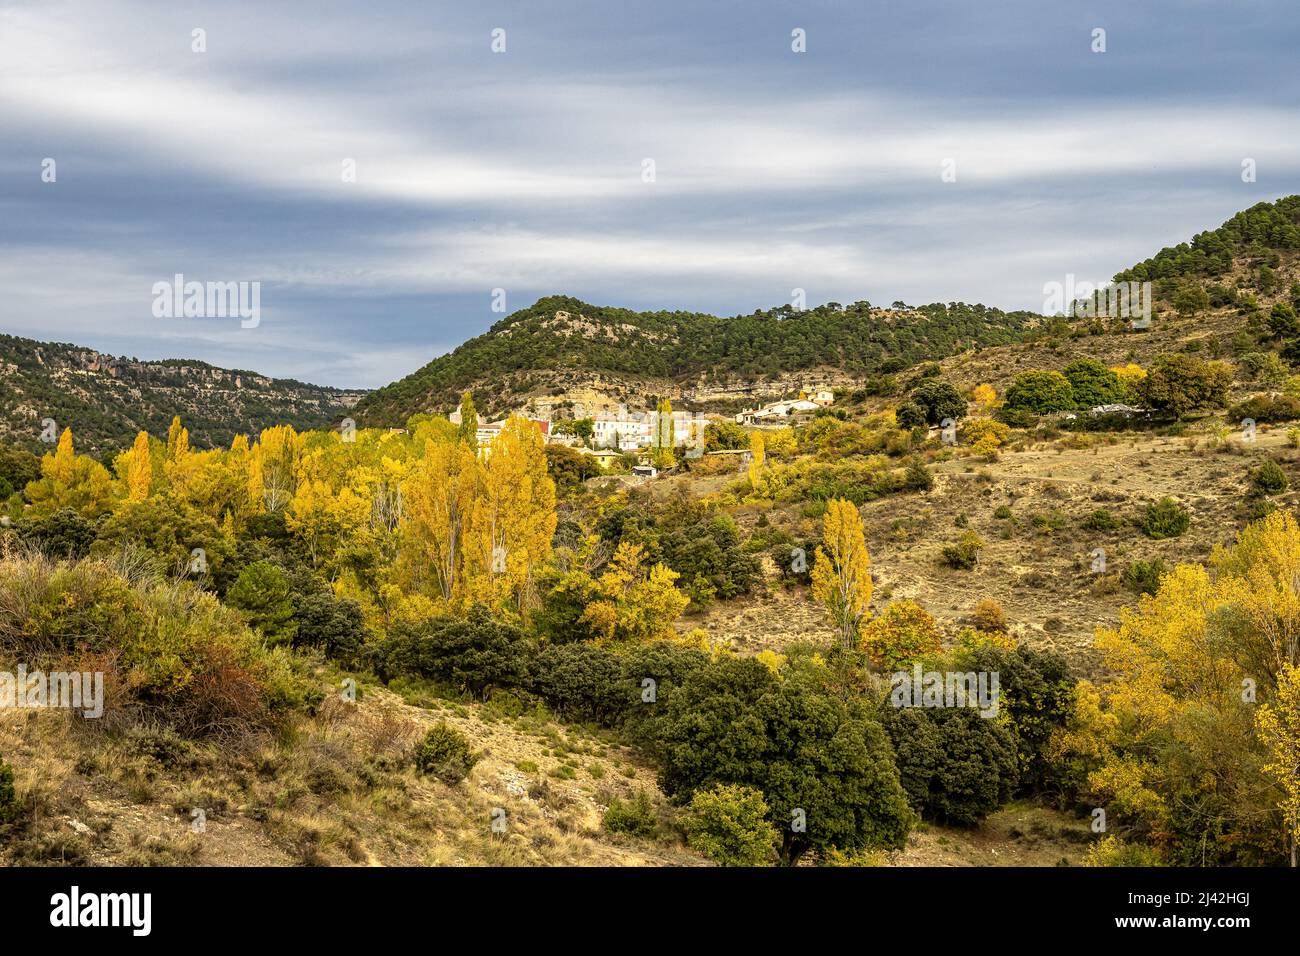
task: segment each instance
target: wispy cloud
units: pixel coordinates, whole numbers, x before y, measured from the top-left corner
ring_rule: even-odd
[[[1099,278],[1260,200],[1295,191],[1300,180],[1300,121],[1286,95],[1296,89],[1286,66],[1299,29],[1279,1],[1226,10],[1181,4],[1162,7],[1163,22],[1114,2],[1086,17],[1022,2],[973,15],[966,4],[926,3],[911,16],[837,5],[656,6],[626,22],[601,5],[581,3],[562,13],[503,4],[437,14],[401,4],[184,5],[70,2],[0,6],[0,310],[5,330],[156,357],[178,354],[342,385],[377,385],[408,371],[499,318],[488,310],[492,288],[507,288],[512,309],[553,291],[623,305],[747,312],[805,288],[813,301],[961,299],[1037,309],[1043,283],[1068,271]],[[152,319],[148,289],[177,271],[201,279],[262,281],[265,321],[255,331]],[[1183,62],[1215,30],[1219,62],[1241,64],[1231,84]],[[1108,53],[1089,52],[1092,26],[1108,26]],[[791,26],[808,29],[809,53],[789,51]],[[41,158],[59,162],[57,184],[39,181]],[[507,53],[489,50],[489,30],[507,28]],[[1259,182],[1241,182],[1240,162],[1257,161]],[[193,29],[206,29],[207,53],[191,52]],[[956,182],[941,181],[944,161],[955,162]],[[355,161],[355,181],[343,181],[343,161]],[[1242,21],[1270,24],[1264,36]]]

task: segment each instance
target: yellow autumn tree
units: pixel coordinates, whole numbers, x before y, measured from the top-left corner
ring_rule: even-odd
[[[812,574],[812,594],[826,609],[845,649],[856,647],[862,624],[868,615],[872,589],[869,554],[866,545],[861,517],[854,503],[841,499],[833,499],[828,503],[823,522],[823,543],[816,549],[816,559]]]
[[[1147,375],[1146,370],[1134,363],[1130,363],[1111,367],[1111,371],[1115,373],[1120,382],[1126,396],[1130,401],[1136,397],[1136,388]]]
[[[349,536],[366,522],[370,513],[370,504],[346,484],[336,491],[326,480],[318,478],[305,478],[299,481],[285,513],[286,528],[302,543],[315,567],[320,561],[322,556],[336,552]]]
[[[997,399],[997,394],[995,389],[990,385],[986,383],[981,383],[974,388],[972,392],[972,400],[977,404],[986,408],[992,405]]]
[[[600,644],[616,643],[639,644],[655,640],[672,639],[676,633],[673,624],[689,604],[689,597],[678,590],[675,583],[680,575],[660,563],[647,570],[643,567],[644,551],[641,545],[624,542],[619,545],[607,570],[596,579],[590,601],[583,612],[582,622],[589,627]]]
[[[406,563],[414,572],[418,587],[423,584],[425,569],[429,572],[430,584],[442,600],[450,604],[460,603],[464,590],[465,547],[476,500],[481,490],[481,468],[473,446],[459,436],[457,441],[427,441],[423,458],[414,464],[402,484],[403,546]]]
[[[291,425],[271,427],[262,431],[258,443],[253,447],[248,484],[250,498],[259,501],[266,510],[274,513],[283,510],[293,498],[301,472],[306,437],[298,434]]]
[[[31,505],[31,513],[37,517],[45,517],[63,508],[72,508],[86,517],[96,517],[111,510],[113,496],[112,479],[106,468],[94,459],[75,454],[72,429],[65,427],[54,453],[43,456],[41,464],[41,477],[27,486],[26,495]]]
[[[1262,769],[1275,783],[1281,792],[1279,807],[1289,847],[1289,861],[1292,868],[1297,867],[1300,841],[1300,668],[1285,663],[1278,677],[1277,693],[1273,703],[1261,705],[1256,718],[1258,733],[1266,748],[1267,759]]]
[[[660,470],[672,469],[676,463],[674,452],[676,442],[672,403],[669,399],[663,398],[658,403],[655,418],[655,426],[652,438],[652,460],[655,467]]]
[[[765,441],[763,435],[757,431],[753,431],[750,436],[750,460],[748,466],[748,474],[751,490],[757,493],[760,487],[765,459]]]
[[[1285,767],[1287,754],[1275,751],[1278,728],[1292,729],[1290,696],[1300,633],[1300,529],[1291,513],[1276,512],[1247,527],[1232,546],[1215,550],[1208,567],[1181,564],[1162,578],[1156,595],[1143,595],[1137,608],[1124,608],[1117,628],[1099,628],[1095,642],[1110,679],[1099,685],[1080,682],[1074,725],[1056,741],[1057,758],[1082,793],[1137,835],[1155,844],[1165,861],[1181,865],[1221,865],[1277,861],[1293,840],[1283,841],[1281,823],[1292,823],[1290,796],[1278,772],[1271,781],[1263,766]],[[1259,719],[1264,706],[1275,716]]]
[[[536,424],[519,415],[512,415],[492,442],[482,469],[481,490],[474,503],[465,549],[468,593],[472,599],[495,607],[510,603],[519,613],[527,615],[535,603],[535,580],[551,556],[551,541],[557,524],[555,483],[548,474],[542,434]]]
[[[960,432],[962,442],[969,445],[975,454],[987,456],[995,456],[998,449],[1010,434],[1009,426],[992,418],[984,417],[970,418],[963,423]]]
[[[149,435],[144,431],[140,431],[135,440],[126,465],[127,500],[133,502],[145,501],[149,496],[153,478],[153,469]]]

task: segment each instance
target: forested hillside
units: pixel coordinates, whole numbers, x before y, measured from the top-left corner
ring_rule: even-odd
[[[31,449],[41,448],[42,422],[51,418],[59,429],[73,427],[83,448],[100,454],[128,447],[139,431],[163,432],[178,411],[190,422],[192,440],[197,447],[228,446],[234,436],[285,422],[299,428],[326,428],[354,404],[362,393],[266,377],[250,371],[227,370],[194,360],[142,361],[108,355],[78,346],[0,335],[0,439]]]
[[[689,312],[642,312],[592,305],[570,297],[549,296],[509,316],[487,331],[409,376],[371,393],[358,405],[357,420],[372,425],[401,425],[413,413],[451,408],[465,389],[473,388],[491,404],[507,409],[515,396],[503,382],[515,372],[537,372],[512,389],[558,381],[566,368],[609,373],[644,379],[685,381],[766,380],[788,373],[826,368],[861,376],[903,369],[927,359],[946,356],[972,346],[989,346],[1016,341],[1038,320],[1034,314],[959,303],[880,309],[863,300],[846,306],[833,302],[802,311],[786,306],[729,318]]]

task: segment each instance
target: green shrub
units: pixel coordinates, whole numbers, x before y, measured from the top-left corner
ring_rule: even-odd
[[[1013,517],[1013,513],[1010,507],[1004,504],[997,508],[994,513],[994,518],[1001,520],[1006,520]]]
[[[1254,491],[1260,494],[1270,496],[1280,494],[1288,489],[1289,481],[1283,469],[1273,459],[1268,459],[1250,473],[1251,483]]]
[[[721,865],[750,867],[770,865],[775,861],[780,840],[779,834],[768,818],[769,809],[760,791],[745,786],[720,784],[707,790],[699,790],[693,795],[683,824],[690,846]]]
[[[569,720],[613,726],[618,723],[631,703],[631,695],[623,677],[623,663],[618,655],[601,647],[583,642],[550,647],[537,656],[532,669],[534,691],[559,715]]]
[[[1159,540],[1179,536],[1186,532],[1190,524],[1190,517],[1188,512],[1172,498],[1167,497],[1148,505],[1141,523],[1142,531],[1150,538]]]
[[[984,718],[972,707],[898,707],[882,706],[882,723],[892,742],[901,783],[914,810],[930,818],[963,825],[975,824],[1013,797],[1020,782],[1015,733],[1004,721]]]
[[[424,774],[434,776],[448,784],[458,783],[466,778],[473,767],[478,761],[478,757],[471,752],[468,740],[465,736],[444,722],[440,722],[427,732],[415,747],[413,756],[416,767]]]
[[[1007,409],[1024,410],[1039,414],[1070,410],[1076,407],[1076,401],[1072,385],[1065,375],[1055,371],[1031,370],[1017,375],[1007,389],[1005,397]]]
[[[1286,395],[1255,395],[1232,407],[1228,413],[1229,422],[1238,423],[1248,418],[1260,423],[1273,423],[1294,420],[1300,418],[1300,399]]]
[[[1120,527],[1121,522],[1106,509],[1101,508],[1095,510],[1082,522],[1082,526],[1085,530],[1096,531],[1111,531]]]
[[[957,542],[945,546],[941,553],[941,563],[951,568],[959,570],[971,570],[977,565],[979,551],[985,546],[983,540],[974,531],[966,531]]]
[[[1022,645],[1012,650],[985,644],[965,653],[960,657],[962,670],[999,675],[999,719],[1011,724],[1016,745],[1020,791],[1042,792],[1055,783],[1050,743],[1054,732],[1065,728],[1075,712],[1075,681],[1065,658],[1053,652],[1036,651]]]
[[[898,779],[888,739],[860,699],[843,699],[799,672],[780,680],[761,662],[751,658],[728,658],[697,670],[667,699],[652,750],[659,756],[659,784],[673,802],[687,804],[695,793],[722,784],[740,784],[760,790],[770,811],[770,822],[782,835],[781,860],[791,866],[808,850],[901,848],[915,819]],[[809,825],[798,830],[790,825],[796,811],[803,814]]]
[[[226,594],[226,603],[244,612],[249,624],[262,633],[270,644],[290,644],[296,635],[297,625],[293,619],[294,611],[288,582],[282,569],[267,561],[256,561],[245,567]]]
[[[603,818],[604,828],[610,832],[645,837],[653,837],[657,830],[657,821],[654,808],[645,790],[639,790],[632,800],[626,801],[616,798],[612,798]]]
[[[1121,576],[1123,583],[1137,594],[1149,594],[1153,595],[1157,592],[1160,580],[1166,569],[1163,560],[1158,557],[1149,561],[1135,561],[1124,570]]]
[[[7,762],[0,758],[0,825],[13,822],[18,818],[20,811],[20,804],[15,790],[13,770]]]
[[[414,676],[445,683],[482,698],[495,688],[513,688],[524,684],[531,648],[519,629],[494,617],[483,607],[473,607],[466,617],[437,617],[415,622],[398,622],[390,628],[388,637],[374,646],[369,655],[376,673],[385,682],[400,676]]]

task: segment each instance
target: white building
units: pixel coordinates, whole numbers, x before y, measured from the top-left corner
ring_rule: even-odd
[[[775,425],[784,424],[793,419],[810,416],[823,406],[815,401],[804,398],[780,401],[756,409],[743,411],[736,416],[737,424],[756,425],[762,424]]]
[[[658,430],[660,416],[657,411],[641,413],[627,413],[623,408],[617,418],[594,418],[592,444],[598,448],[617,448],[624,451],[633,451],[653,447]],[[674,446],[702,447],[708,418],[686,411],[673,411],[672,416],[672,435]]]

